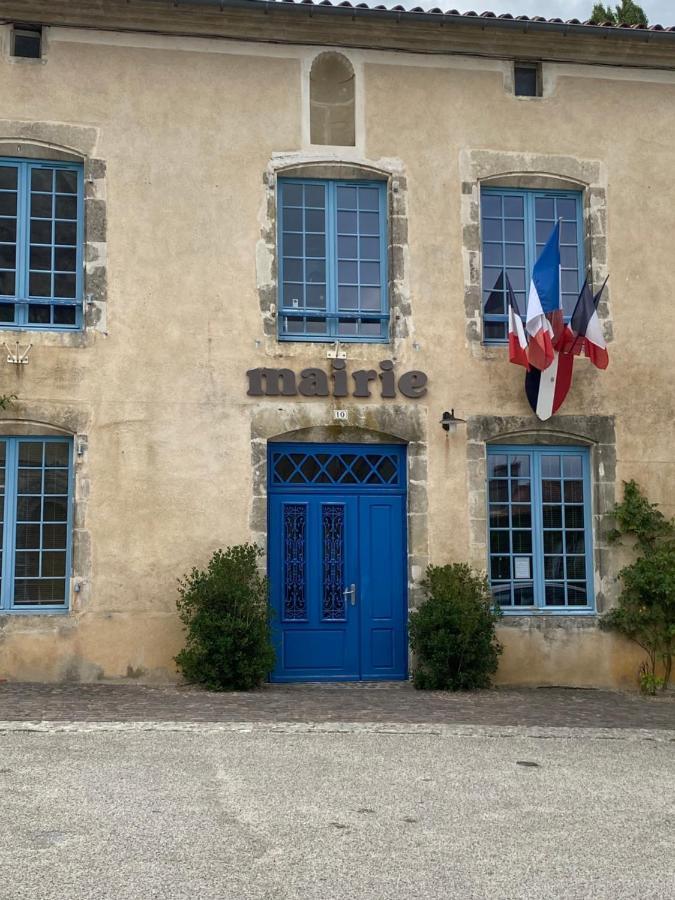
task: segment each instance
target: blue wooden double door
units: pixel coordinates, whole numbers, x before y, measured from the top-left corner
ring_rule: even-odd
[[[272,681],[397,680],[407,676],[406,458],[404,446],[358,445],[269,444],[268,558],[276,661]]]

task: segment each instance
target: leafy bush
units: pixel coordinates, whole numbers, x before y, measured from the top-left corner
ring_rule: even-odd
[[[257,545],[242,544],[215,551],[205,571],[194,569],[179,582],[178,612],[187,632],[186,646],[174,659],[187,681],[203,684],[209,690],[248,690],[260,685],[274,664],[274,652],[270,642],[270,626],[266,579],[258,572],[257,559],[263,553]]]
[[[501,614],[492,597],[486,578],[475,572],[466,564],[454,564],[437,567],[429,565],[422,586],[427,596],[418,609],[410,615],[410,642],[416,657],[412,683],[419,689],[467,690],[491,686],[491,676],[495,673],[502,648],[495,636],[495,625]]]
[[[617,606],[601,618],[600,625],[607,630],[615,630],[636,643],[647,652],[649,666],[642,666],[639,676],[641,688],[647,687],[650,694],[655,685],[665,689],[669,682],[675,645],[675,522],[666,519],[655,504],[651,504],[634,481],[624,483],[624,500],[613,509],[617,527],[610,535],[610,540],[617,541],[626,536],[632,538],[639,554],[633,563],[623,568],[619,573],[623,586]],[[659,661],[663,667],[663,679],[657,678],[656,668]]]

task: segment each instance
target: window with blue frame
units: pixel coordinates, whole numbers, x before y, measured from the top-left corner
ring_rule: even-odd
[[[81,327],[83,283],[83,170],[81,165],[43,161],[0,158],[0,328],[75,329]]]
[[[0,611],[55,611],[67,609],[71,551],[72,441],[60,438],[0,437],[0,531],[2,535],[0,597]]]
[[[388,321],[386,183],[318,180],[278,179],[279,217],[279,338],[285,340],[382,342],[388,340]]]
[[[578,447],[515,447],[493,446],[488,448],[489,575],[493,594],[504,610],[521,613],[530,611],[571,612],[591,611],[593,607],[590,483],[588,449]]]
[[[481,195],[483,338],[486,343],[506,342],[508,335],[507,276],[513,288],[521,316],[525,317],[528,291],[533,267],[557,220],[562,219],[560,235],[562,304],[566,321],[570,318],[584,280],[582,193],[573,191],[523,190],[499,188],[482,188]]]

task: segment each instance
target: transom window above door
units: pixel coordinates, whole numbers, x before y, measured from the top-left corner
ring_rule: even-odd
[[[584,277],[582,193],[573,191],[527,190],[500,188],[482,188],[481,195],[483,338],[485,343],[506,343],[508,327],[507,277],[514,291],[521,316],[525,316],[529,284],[534,264],[549,237],[556,222],[560,219],[561,285],[562,302],[566,321],[571,317]]]
[[[53,330],[76,329],[82,325],[83,263],[83,170],[81,165],[38,160],[0,159],[0,328],[45,329]]]
[[[279,336],[281,340],[385,342],[388,338],[386,182],[279,179]]]

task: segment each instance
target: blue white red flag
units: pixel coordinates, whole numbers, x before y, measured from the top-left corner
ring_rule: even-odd
[[[565,399],[571,387],[574,357],[573,353],[565,353],[562,349],[563,342],[571,345],[572,334],[566,326],[560,345],[561,349],[553,349],[553,363],[544,371],[534,368],[527,372],[525,378],[525,392],[531,407],[540,420],[546,420],[556,413]]]
[[[554,226],[550,236],[539,257],[534,265],[528,298],[525,330],[529,338],[528,349],[528,359],[530,364],[541,371],[545,370],[554,362],[554,331],[551,319],[553,314],[560,318],[561,303],[560,292],[560,222]]]
[[[526,375],[525,389],[530,404],[538,417],[543,420],[550,418],[559,409],[571,388],[574,358],[583,351],[596,367],[604,369],[608,364],[608,355],[597,312],[597,305],[604,289],[606,280],[594,298],[586,279],[579,296],[569,326],[563,324],[562,313],[549,314],[554,334],[553,339],[554,361],[544,372],[533,368]]]
[[[509,319],[508,328],[509,361],[513,363],[523,366],[529,371],[530,366],[527,354],[528,342],[521,316],[517,305],[517,301],[508,274],[506,274],[506,293]]]
[[[575,337],[573,353],[578,356],[582,349],[595,367],[606,370],[609,362],[608,352],[602,329],[597,313],[597,307],[607,281],[607,278],[597,294],[593,296],[587,280],[585,281],[570,321],[570,325]]]
[[[542,421],[550,418],[561,406],[571,388],[574,358],[583,350],[595,366],[604,369],[609,364],[605,341],[597,314],[597,306],[605,284],[594,297],[586,280],[582,288],[569,326],[564,323],[560,291],[560,225],[558,221],[534,266],[527,305],[526,323],[524,328],[512,287],[506,274],[506,292],[508,308],[508,336],[510,361],[526,368],[525,385],[526,395],[533,410]]]

